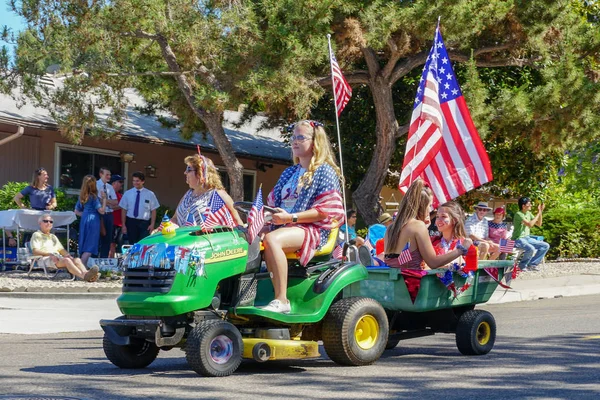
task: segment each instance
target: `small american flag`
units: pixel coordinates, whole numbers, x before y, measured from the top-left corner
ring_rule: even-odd
[[[412,260],[412,255],[409,248],[410,248],[410,243],[407,243],[405,247],[402,251],[398,257],[399,264],[402,265],[406,264]]]
[[[335,259],[342,259],[343,255],[343,243],[341,243],[333,250],[332,255],[332,257]]]
[[[263,203],[262,187],[259,187],[256,197],[253,203],[250,211],[248,215],[248,239],[250,243],[251,243],[261,230],[263,228],[265,220],[264,216]]]
[[[233,219],[225,203],[215,189],[211,199],[209,210],[207,214],[205,219],[203,229],[211,229],[218,225],[225,226],[233,227],[234,223]]]
[[[373,245],[372,245],[369,237],[368,234],[366,238],[365,236],[364,245],[370,252],[374,250],[374,249]]]
[[[351,87],[348,83],[344,77],[335,57],[332,51],[330,51],[331,68],[332,74],[333,86],[335,98],[337,115],[339,116],[352,96],[352,91]]]
[[[499,245],[500,243],[500,252],[505,253],[512,253],[514,249],[515,245],[515,241],[507,239],[501,239]]]

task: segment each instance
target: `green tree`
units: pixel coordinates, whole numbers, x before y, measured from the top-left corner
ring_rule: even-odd
[[[250,71],[252,78],[248,80],[256,109],[263,107],[272,115],[305,116],[323,92],[315,83],[329,91],[331,86],[325,33],[334,32],[337,56],[347,79],[360,95],[372,101],[372,108],[363,113],[372,117],[372,123],[363,125],[373,130],[362,132],[366,149],[374,154],[367,163],[360,163],[365,172],[353,193],[353,198],[367,223],[376,219],[373,209],[400,139],[407,133],[412,101],[418,83],[418,73],[427,58],[437,17],[441,15],[442,31],[452,61],[465,64],[462,75],[463,91],[481,135],[496,138],[497,145],[501,146],[501,137],[512,142],[511,149],[522,149],[524,154],[517,159],[539,161],[548,153],[555,157],[558,150],[598,136],[600,131],[600,101],[597,75],[600,44],[600,31],[590,16],[594,11],[593,7],[574,1],[481,1],[357,1],[323,1],[255,0],[255,12],[261,28],[264,60],[260,66]],[[346,112],[341,117],[346,132],[351,131],[357,118]],[[397,102],[393,91],[399,86],[406,88],[401,100]],[[507,73],[497,72],[504,67],[512,69],[513,78]],[[365,137],[370,133],[375,139]]]
[[[120,131],[125,115],[126,102],[125,91],[134,87],[147,101],[150,109],[167,109],[178,117],[184,137],[189,137],[198,130],[209,130],[230,177],[233,199],[241,199],[243,194],[243,167],[234,154],[233,148],[222,127],[224,109],[236,108],[242,95],[237,82],[247,76],[253,57],[249,52],[258,38],[253,14],[238,1],[205,1],[193,2],[180,0],[156,1],[123,0],[109,1],[96,0],[92,1],[11,0],[12,10],[25,18],[29,28],[18,36],[14,64],[4,52],[0,60],[0,89],[7,93],[16,85],[20,85],[27,97],[50,111],[63,135],[75,143],[81,143],[84,134],[95,136],[110,136]],[[48,67],[57,65],[60,84],[54,89],[38,84]],[[109,115],[100,117],[99,109],[109,109]]]

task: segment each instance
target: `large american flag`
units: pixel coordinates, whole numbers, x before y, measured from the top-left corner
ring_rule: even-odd
[[[334,95],[335,93],[335,104],[338,117],[350,99],[352,95],[352,91],[351,87],[348,83],[344,77],[337,61],[332,51],[330,51],[330,57],[332,76]]]
[[[250,211],[248,215],[248,239],[250,244],[262,229],[264,225],[265,219],[264,217],[262,188],[260,186],[253,203]]]
[[[235,225],[232,217],[225,203],[216,190],[213,193],[210,203],[209,209],[205,219],[203,229],[211,229],[218,225],[225,226],[233,227]]]
[[[434,205],[443,203],[484,184],[493,179],[491,165],[486,151],[474,125],[450,62],[438,25],[434,42],[424,67],[414,104],[404,161],[399,186],[400,191],[406,192],[413,181],[419,177],[428,182],[434,193]]]

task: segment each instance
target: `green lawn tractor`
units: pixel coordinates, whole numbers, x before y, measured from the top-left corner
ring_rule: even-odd
[[[337,236],[337,230],[332,231],[328,243],[317,252],[307,267],[300,267],[293,254],[289,256],[288,296],[293,311],[289,314],[280,314],[260,309],[274,298],[271,280],[262,260],[261,242],[257,239],[249,246],[244,229],[219,227],[208,233],[194,227],[182,227],[169,234],[154,234],[131,247],[124,262],[123,292],[117,301],[123,316],[113,320],[101,320],[100,325],[104,331],[103,346],[107,358],[119,368],[144,368],[153,362],[160,351],[179,347],[184,351],[190,368],[202,376],[227,376],[237,370],[243,358],[257,361],[315,358],[320,356],[318,341],[322,341],[330,360],[343,365],[366,365],[375,362],[382,354],[388,340],[388,319],[382,306],[375,300],[363,296],[342,298],[343,289],[368,277],[367,269],[361,264],[329,259]],[[251,204],[237,203],[238,210],[248,211]]]

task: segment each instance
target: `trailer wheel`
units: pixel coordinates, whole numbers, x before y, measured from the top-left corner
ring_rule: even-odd
[[[387,350],[395,349],[400,341],[400,339],[388,338],[385,348]]]
[[[356,366],[361,365],[368,365],[377,361],[385,349],[388,338],[388,321],[383,307],[376,301],[369,298],[353,297],[339,300],[332,305],[324,320],[323,327],[323,340],[324,348],[331,360],[339,364]]]
[[[243,344],[242,337],[238,329],[232,324],[226,321],[220,320],[207,320],[199,323],[193,328],[188,336],[185,347],[186,359],[191,368],[197,373],[204,376],[215,377],[221,377],[230,375],[237,370],[242,360],[242,354]]]
[[[103,341],[103,349],[106,356],[115,366],[125,369],[135,369],[144,368],[151,364],[156,358],[159,352],[159,348],[154,343],[138,338],[131,338],[131,344],[123,346],[112,343],[106,334],[104,334]]]
[[[492,314],[486,311],[480,310],[470,310],[463,313],[460,317],[456,331],[456,343],[460,352],[465,355],[481,355],[489,353],[494,346],[496,335],[496,325],[495,320]]]

